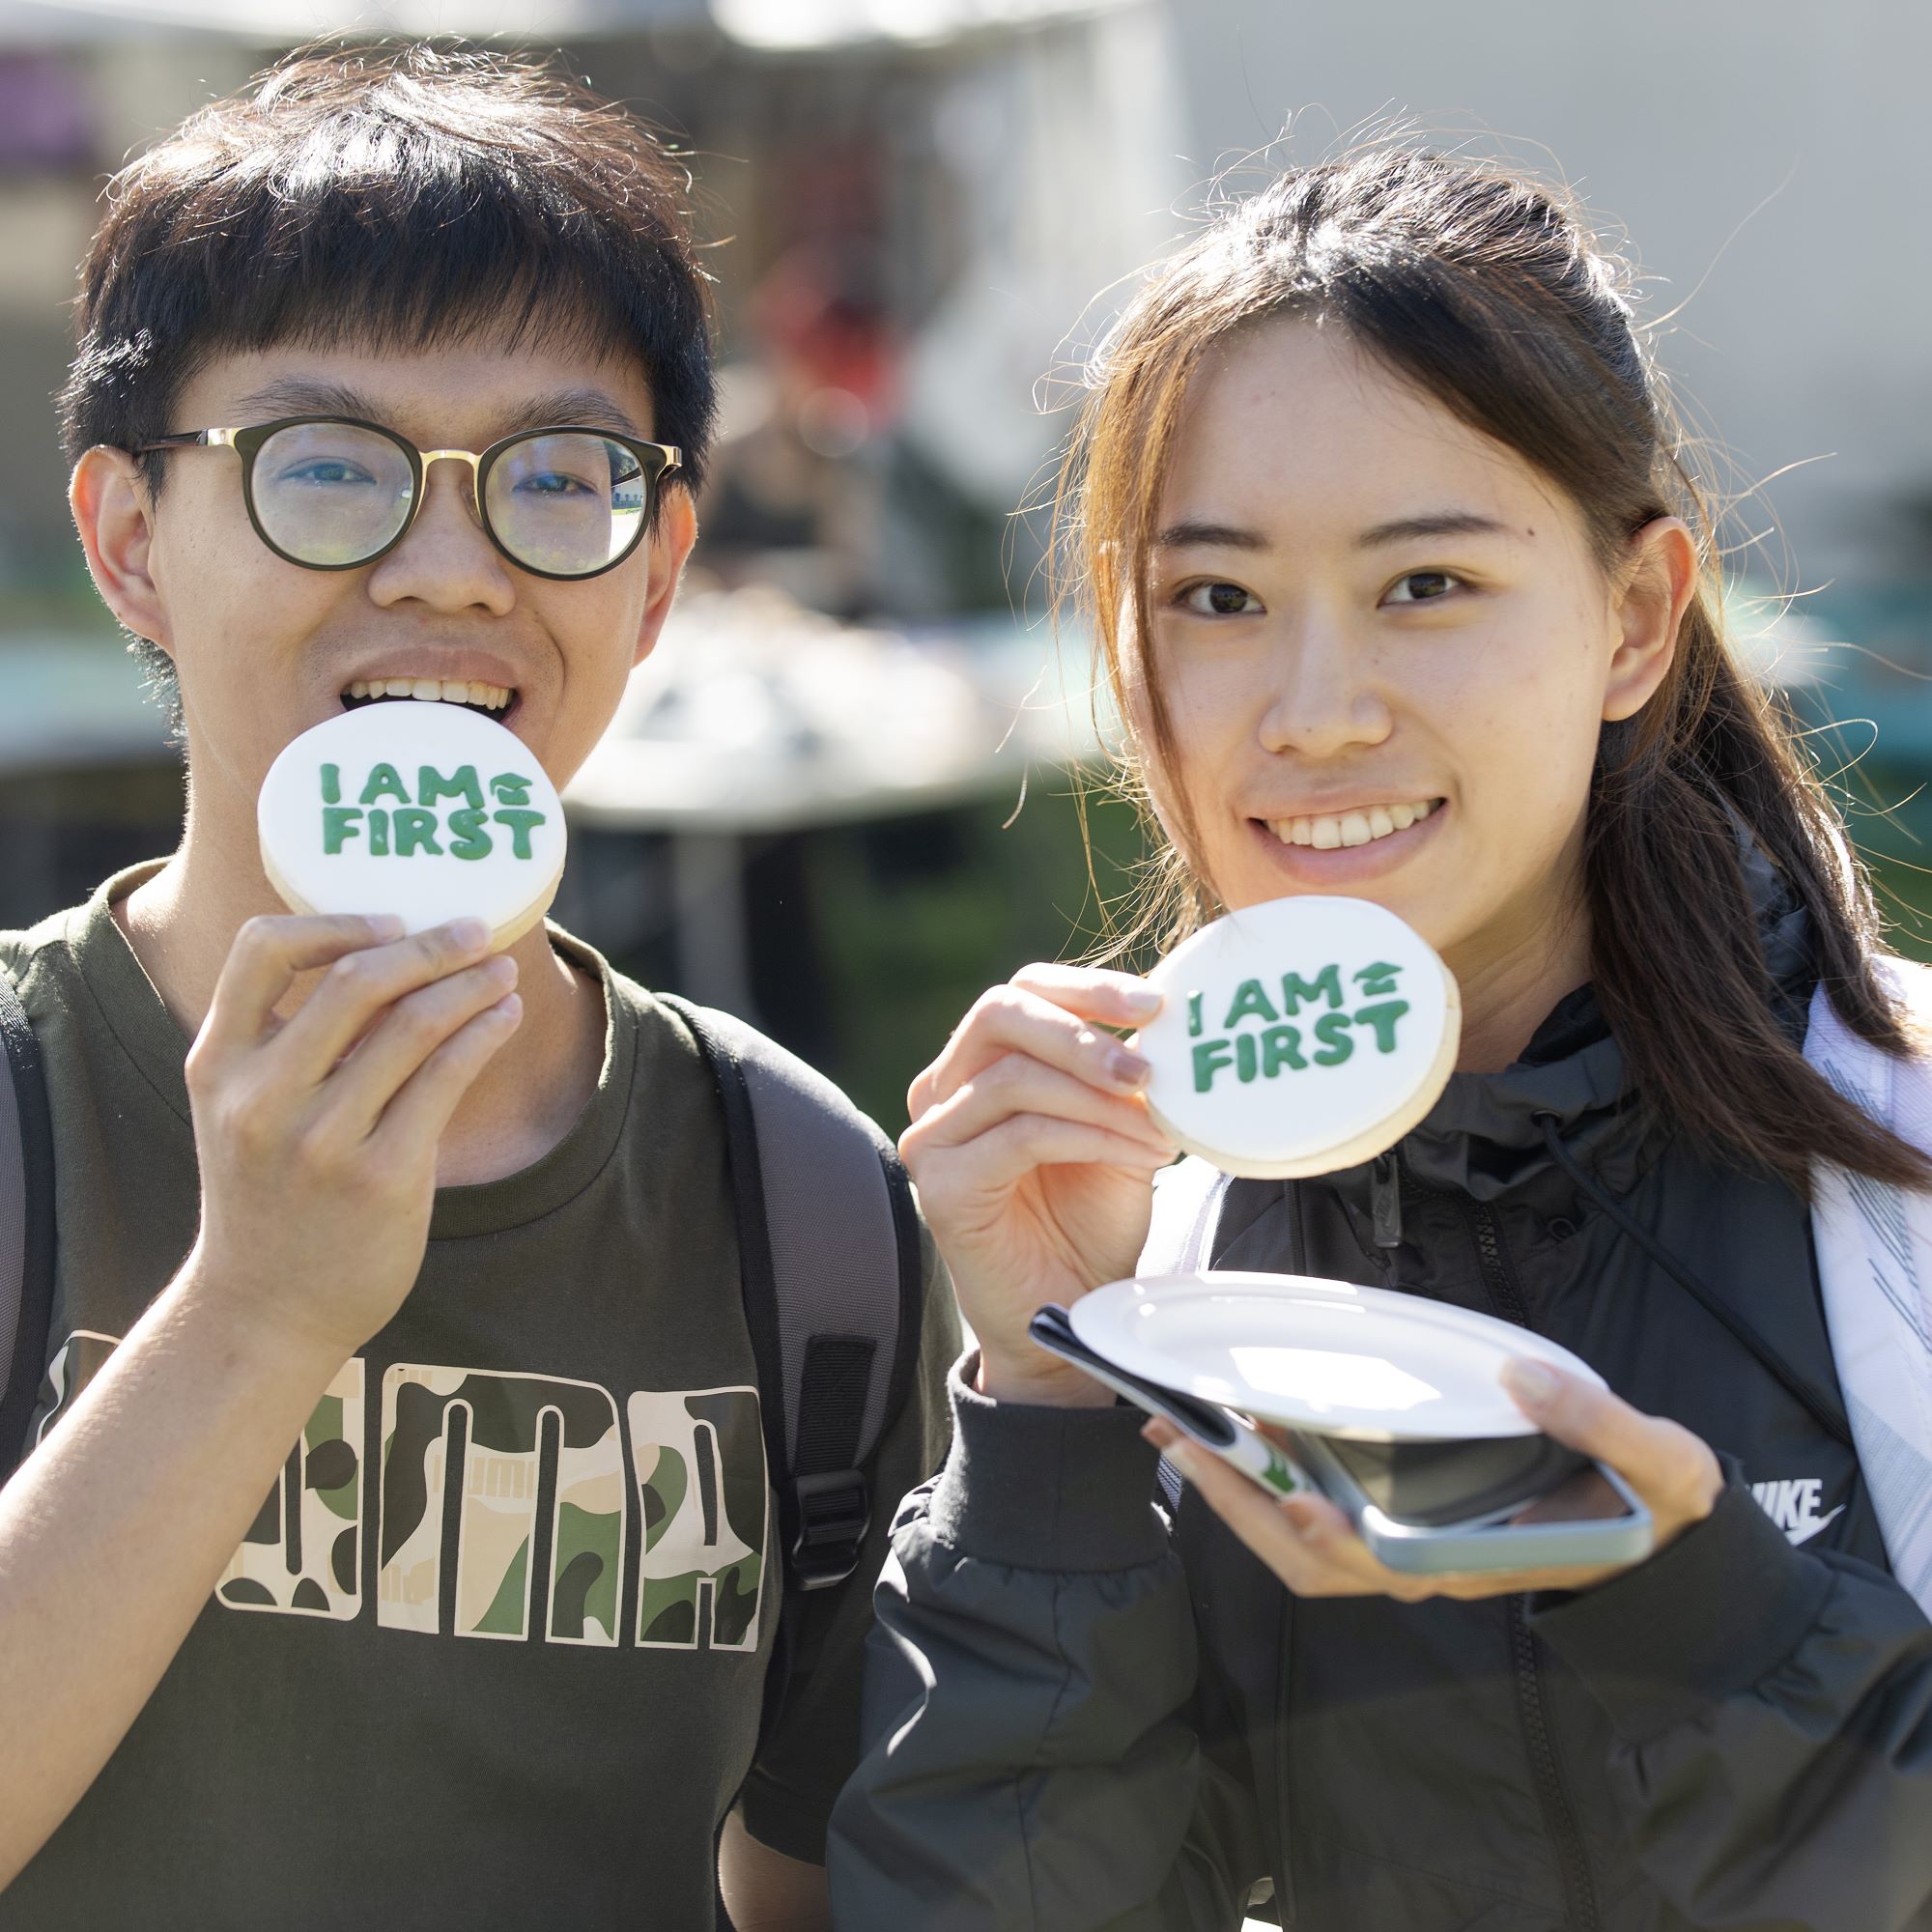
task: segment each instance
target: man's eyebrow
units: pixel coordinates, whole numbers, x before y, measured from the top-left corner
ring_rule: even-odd
[[[1471,512],[1446,511],[1433,514],[1395,520],[1370,527],[1357,535],[1354,546],[1359,549],[1371,549],[1397,543],[1443,537],[1512,534],[1510,526],[1493,518]]]
[[[364,393],[331,382],[298,376],[275,379],[239,400],[237,412],[247,418],[271,420],[280,416],[311,414],[349,416],[382,424],[387,420],[383,407]],[[577,387],[533,397],[508,411],[497,422],[491,440],[551,425],[573,425],[611,430],[637,439],[641,434],[626,411],[606,392],[593,387]]]
[[[311,414],[355,416],[368,420],[380,420],[375,406],[365,395],[342,385],[313,378],[282,377],[271,381],[240,399],[235,410],[242,417],[272,419],[282,416]]]
[[[1184,520],[1161,529],[1154,538],[1155,549],[1170,549],[1212,547],[1257,552],[1272,548],[1271,541],[1259,530],[1204,520]]]

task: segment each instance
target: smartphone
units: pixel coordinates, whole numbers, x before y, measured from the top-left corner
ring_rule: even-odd
[[[1655,1529],[1647,1508],[1615,1470],[1539,1435],[1459,1442],[1368,1442],[1297,1432],[1289,1436],[1289,1452],[1322,1492],[1349,1515],[1368,1548],[1387,1568],[1415,1576],[1632,1564],[1651,1554]]]

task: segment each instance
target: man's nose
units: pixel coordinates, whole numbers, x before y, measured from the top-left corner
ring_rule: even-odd
[[[382,606],[413,600],[442,611],[482,609],[494,614],[505,614],[516,603],[517,585],[510,567],[484,531],[476,498],[473,465],[460,453],[428,452],[421,509],[402,542],[376,565],[369,584],[370,596]]]

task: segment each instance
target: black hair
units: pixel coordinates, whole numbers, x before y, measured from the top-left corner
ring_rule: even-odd
[[[716,412],[708,279],[698,266],[689,223],[690,176],[669,146],[632,116],[530,58],[446,42],[308,46],[290,55],[236,95],[209,105],[113,177],[80,279],[76,355],[59,399],[62,440],[70,461],[97,443],[128,449],[184,426],[169,419],[184,386],[213,355],[277,346],[367,344],[413,353],[482,336],[636,357],[654,400],[654,437],[683,449],[682,485],[695,491],[701,480]],[[156,645],[136,650],[180,723],[171,667]],[[163,457],[141,458],[150,491],[161,489]]]

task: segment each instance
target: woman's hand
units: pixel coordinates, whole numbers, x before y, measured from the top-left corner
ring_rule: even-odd
[[[1340,1507],[1314,1493],[1276,1500],[1210,1452],[1184,1441],[1164,1422],[1151,1421],[1144,1432],[1250,1549],[1297,1596],[1385,1595],[1407,1603],[1439,1596],[1468,1600],[1533,1590],[1582,1590],[1618,1574],[1618,1566],[1420,1577],[1393,1572],[1373,1556]],[[1542,1363],[1520,1359],[1509,1364],[1504,1383],[1520,1408],[1550,1437],[1599,1460],[1621,1474],[1651,1512],[1658,1551],[1710,1513],[1723,1485],[1713,1452],[1694,1435],[1673,1422],[1641,1414],[1608,1391]]]
[[[1161,996],[1132,975],[1037,963],[982,996],[907,1095],[912,1123],[898,1144],[968,1320],[981,1346],[980,1388],[997,1398],[1072,1406],[1111,1404],[1110,1391],[1030,1342],[1026,1324],[1041,1305],[1072,1302],[1096,1285],[1129,1274],[1147,1238],[1153,1175],[1178,1151],[1146,1110],[1147,1062],[1105,1029],[1144,1025],[1159,1009]]]

